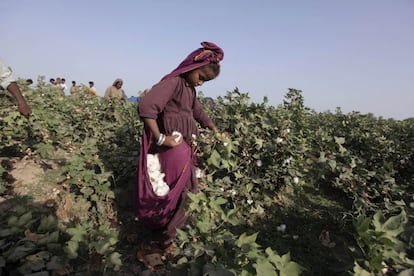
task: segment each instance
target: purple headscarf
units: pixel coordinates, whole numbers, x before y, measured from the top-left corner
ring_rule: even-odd
[[[210,63],[215,63],[219,64],[219,62],[223,59],[224,55],[223,51],[220,47],[215,44],[211,42],[201,42],[202,47],[194,51],[188,55],[186,59],[179,64],[179,66],[170,73],[163,77],[162,80],[170,77],[174,77],[190,71],[198,68]]]

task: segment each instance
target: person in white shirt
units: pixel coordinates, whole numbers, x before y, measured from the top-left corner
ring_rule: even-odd
[[[65,83],[65,78],[61,78],[61,81],[60,86],[65,94],[65,96],[68,92],[68,88],[66,84]]]

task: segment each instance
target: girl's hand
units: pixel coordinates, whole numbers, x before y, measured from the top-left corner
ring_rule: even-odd
[[[165,140],[163,144],[164,146],[173,147],[174,147],[180,144],[183,140],[181,136],[177,135],[168,135]]]

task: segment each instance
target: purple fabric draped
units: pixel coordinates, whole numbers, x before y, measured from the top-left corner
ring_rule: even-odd
[[[186,59],[179,64],[178,67],[168,74],[163,77],[162,80],[166,78],[177,76],[190,71],[198,68],[210,63],[218,63],[222,60],[224,56],[224,52],[220,47],[215,44],[211,42],[201,42],[202,47],[194,51],[188,55]]]
[[[181,196],[190,178],[192,162],[191,157],[191,147],[184,141],[179,145],[173,148],[161,147],[155,147],[153,144],[153,139],[151,131],[146,127],[142,138],[139,158],[137,198],[135,206],[135,215],[145,226],[151,229],[162,229],[168,224],[176,211]],[[165,174],[165,182],[169,185],[170,189],[169,193],[164,196],[158,196],[153,192],[152,185],[149,178],[147,167],[147,154],[155,148],[158,152],[162,170]]]

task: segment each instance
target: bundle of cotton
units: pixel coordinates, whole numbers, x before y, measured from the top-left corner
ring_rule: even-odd
[[[164,179],[165,175],[163,172],[162,172],[158,154],[148,154],[147,157],[147,168],[150,179],[154,193],[159,196],[165,196],[169,191],[169,187],[165,181]]]

